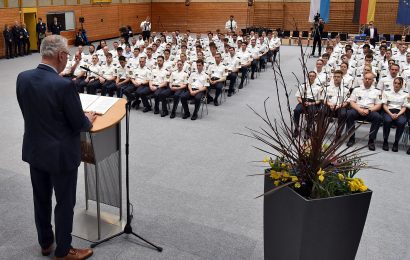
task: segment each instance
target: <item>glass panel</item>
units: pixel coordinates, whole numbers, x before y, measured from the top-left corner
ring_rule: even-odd
[[[41,6],[50,6],[51,4],[51,0],[38,0],[38,5]]]
[[[36,0],[22,0],[22,7],[36,7]]]
[[[9,0],[8,3],[8,7],[18,7],[18,0]]]
[[[53,0],[53,5],[55,6],[60,5],[64,5],[64,0]]]
[[[77,5],[77,0],[66,0],[66,5]]]

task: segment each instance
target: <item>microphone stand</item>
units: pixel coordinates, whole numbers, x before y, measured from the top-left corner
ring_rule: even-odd
[[[130,212],[129,183],[129,122],[131,103],[129,100],[126,104],[126,142],[125,146],[126,162],[126,201],[127,205],[126,210],[126,217],[127,221],[124,230],[112,236],[91,244],[91,248],[94,248],[99,245],[105,242],[122,235],[125,234],[129,235],[133,235],[151,246],[159,252],[162,252],[163,248],[156,245],[145,239],[137,234],[133,232],[132,228],[131,223],[133,217]]]

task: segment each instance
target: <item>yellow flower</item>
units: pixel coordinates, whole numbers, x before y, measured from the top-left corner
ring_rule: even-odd
[[[319,175],[324,175],[325,173],[326,172],[321,169],[323,168],[320,168],[317,173]]]
[[[275,179],[275,180],[280,178],[281,176],[281,174],[275,171],[271,171],[270,177],[273,179]]]
[[[301,186],[302,185],[298,182],[296,182],[294,186],[296,187],[294,188],[300,188]]]
[[[359,187],[359,190],[362,192],[367,191],[367,189],[368,189],[366,185],[363,185]]]
[[[284,163],[282,163],[281,166],[282,168],[286,168],[288,166]]]
[[[291,181],[295,182],[299,180],[298,179],[296,176],[291,176]]]
[[[275,182],[274,180],[274,185],[277,186],[279,186],[280,183],[277,179]]]
[[[290,176],[291,175],[287,172],[283,172],[283,177],[285,178],[289,178]]]
[[[344,180],[345,176],[344,178],[344,175],[339,173],[338,176],[339,180]]]
[[[270,157],[266,156],[265,156],[262,162],[267,163],[270,161]]]
[[[319,179],[320,182],[323,182],[324,180],[324,176],[323,175],[319,175],[318,179]]]

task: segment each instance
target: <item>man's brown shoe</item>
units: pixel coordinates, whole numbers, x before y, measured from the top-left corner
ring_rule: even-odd
[[[41,254],[44,256],[49,256],[53,250],[54,248],[52,243],[50,246],[44,249],[42,247],[41,252]]]
[[[81,260],[89,258],[93,254],[93,250],[89,248],[83,249],[70,248],[69,253],[64,257],[55,257],[54,260]]]

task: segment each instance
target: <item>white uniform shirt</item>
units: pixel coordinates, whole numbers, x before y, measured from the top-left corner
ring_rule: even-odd
[[[385,77],[382,77],[379,81],[377,87],[377,88],[383,92],[385,91],[389,91],[393,89],[393,84],[394,78],[392,78],[390,74]]]
[[[163,83],[168,81],[169,77],[168,78],[169,73],[163,65],[162,68],[160,68],[156,66],[156,67],[152,69],[151,73],[151,77],[150,80],[151,80],[153,85],[159,85]]]
[[[106,64],[102,66],[101,67],[101,73],[104,78],[108,78],[114,76],[116,76],[116,74],[115,72],[117,68],[112,62],[110,65]]]
[[[125,80],[127,78],[131,78],[132,76],[132,69],[131,67],[126,65],[127,66],[123,67],[121,65],[116,68],[116,76],[121,80]]]
[[[138,67],[133,69],[132,72],[132,78],[138,82],[139,83],[149,80],[150,80],[151,76],[151,73],[150,69],[145,66],[142,69],[139,65]]]
[[[92,64],[88,67],[92,72],[87,72],[89,73],[89,77],[93,78],[97,78],[98,76],[97,74],[101,75],[101,67],[98,63],[97,65]],[[93,71],[95,73],[92,73]]]
[[[399,109],[399,110],[403,107],[407,106],[408,100],[408,93],[407,93],[402,90],[395,92],[393,89],[392,91],[386,92],[383,93],[382,103],[387,104],[389,110],[390,109]]]
[[[187,84],[188,82],[188,77],[189,77],[187,73],[182,70],[181,72],[177,71],[172,72],[170,78],[169,83],[170,81],[170,85],[178,85]]]
[[[352,93],[350,97],[350,101],[353,101],[357,103],[360,107],[365,108],[370,108],[377,104],[381,104],[381,94],[380,90],[377,89],[372,87],[368,88],[368,89],[363,86],[360,87],[356,88],[355,88]]]
[[[237,27],[237,24],[235,20],[228,20],[225,25],[225,29],[227,30],[231,30],[231,26],[232,26],[232,30],[235,31],[236,31]]]
[[[281,43],[281,41],[279,37],[272,37],[272,38],[269,43],[269,48],[271,49],[275,48],[280,47]]]
[[[218,78],[220,79],[224,77],[225,73],[225,69],[227,69],[223,64],[221,61],[219,64],[220,65],[214,64],[210,66],[209,66],[208,70],[208,74],[210,77],[211,78]]]
[[[141,22],[140,27],[142,31],[151,31],[151,24],[150,22],[146,22],[145,20]]]
[[[240,64],[241,66],[248,63],[248,62],[252,60],[252,56],[251,52],[247,50],[243,51],[241,48],[237,53],[237,54],[240,59]]]
[[[224,61],[225,66],[229,69],[228,70],[232,71],[236,69],[240,68],[240,57],[235,54],[233,57],[230,55],[225,58]]]
[[[298,89],[295,95],[295,97],[299,97],[303,99],[313,100],[318,101],[320,100],[320,95],[322,88],[321,86],[315,83],[314,82],[311,86],[308,81],[307,83],[307,88],[305,84],[301,84]]]
[[[198,89],[205,86],[206,87],[210,86],[209,85],[208,76],[205,72],[205,71],[200,72],[202,73],[195,72],[191,73],[191,74],[188,80],[188,83],[191,84],[192,89]]]
[[[349,90],[348,88],[342,86],[338,87],[333,84],[331,84],[327,87],[323,88],[322,95],[322,99],[326,102],[328,102],[334,105],[342,105],[344,101],[345,102],[346,102],[348,98]]]

